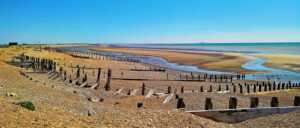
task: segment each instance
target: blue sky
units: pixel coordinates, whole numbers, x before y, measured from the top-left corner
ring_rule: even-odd
[[[83,42],[88,43],[184,43],[207,42],[294,42],[300,41],[300,0],[0,0],[0,42],[4,43],[9,41],[28,42],[55,43],[79,43]]]

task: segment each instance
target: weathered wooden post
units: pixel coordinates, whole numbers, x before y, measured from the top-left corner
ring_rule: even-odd
[[[293,82],[292,87],[295,87],[295,83],[294,84]]]
[[[240,89],[240,94],[243,94],[243,90],[242,85],[239,85]]]
[[[77,66],[78,67],[76,77],[76,79],[79,79],[80,78],[80,68],[81,67]],[[76,82],[76,85],[79,85],[79,80]]]
[[[300,106],[300,96],[295,96],[294,102],[294,106]]]
[[[87,78],[87,74],[85,74],[83,79],[83,83],[87,81],[88,79]]]
[[[182,85],[181,89],[181,93],[184,93],[184,87]]]
[[[145,84],[143,82],[142,89],[142,95],[145,95]]]
[[[223,79],[223,75],[221,75],[220,80],[222,83]]]
[[[208,92],[212,92],[212,85],[210,85]]]
[[[217,75],[215,75],[215,83],[217,80]]]
[[[64,77],[63,81],[65,81],[67,78],[67,73],[65,69],[64,73]]]
[[[177,107],[177,109],[184,108],[185,108],[185,105],[183,101],[183,98],[178,98]]]
[[[236,93],[236,85],[233,85],[233,92]]]
[[[229,104],[229,109],[236,109],[237,107],[237,99],[234,97],[230,97]]]
[[[267,86],[268,85],[264,84],[264,92],[268,91],[267,90]]]
[[[254,97],[251,97],[250,102],[250,108],[257,108],[259,104],[259,99]]]
[[[250,93],[250,87],[248,83],[247,86],[247,93]]]
[[[271,107],[278,107],[278,103],[279,105],[277,97],[272,97],[271,103]]]
[[[129,88],[127,95],[130,95],[131,91]]]
[[[205,110],[212,110],[213,108],[213,104],[211,98],[206,98],[205,105]]]
[[[263,85],[259,84],[259,92],[261,92],[262,86]]]
[[[110,87],[111,75],[111,71],[112,73],[111,69],[108,69],[108,71],[107,82],[105,86],[105,91],[110,91]]]
[[[222,88],[220,84],[218,90],[218,91],[222,91]]]
[[[82,72],[85,73],[85,64],[82,69]]]
[[[53,71],[56,72],[56,62],[54,62],[53,65]]]
[[[168,73],[166,74],[167,76],[167,81],[169,78],[168,77]]]
[[[175,97],[177,100],[179,98],[178,94],[176,94]]]
[[[96,83],[99,85],[100,85],[101,72],[101,68],[98,68],[97,81]]]
[[[73,82],[71,74],[70,76],[69,83],[72,83]]]
[[[167,94],[171,94],[171,86],[168,86],[168,90]]]
[[[203,92],[203,86],[200,87],[200,92]]]

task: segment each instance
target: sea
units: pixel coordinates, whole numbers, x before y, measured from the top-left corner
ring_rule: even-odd
[[[300,55],[300,42],[281,42],[267,43],[261,42],[263,43],[187,43],[167,44],[130,44],[122,45],[124,44],[116,45],[111,46],[114,47],[131,47],[142,48],[167,49],[188,50],[207,51],[224,52],[245,53],[255,53],[276,54],[293,54]]]

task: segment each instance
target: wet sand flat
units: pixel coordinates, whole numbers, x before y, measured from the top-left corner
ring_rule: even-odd
[[[240,66],[248,62],[253,60],[256,58],[251,57],[238,53],[213,52],[199,51],[176,50],[168,50],[148,49],[126,48],[106,48],[100,47],[102,48],[91,48],[91,50],[99,51],[116,52],[128,54],[144,55],[160,57],[165,59],[172,63],[178,63],[182,65],[188,65],[197,66],[199,69],[217,71],[229,72],[240,73],[254,73],[255,71],[254,72],[243,68]]]
[[[261,57],[266,59],[266,63],[262,64],[269,67],[273,67],[275,68],[289,70],[295,72],[300,73],[300,55],[291,55],[273,54],[255,54],[255,56]]]

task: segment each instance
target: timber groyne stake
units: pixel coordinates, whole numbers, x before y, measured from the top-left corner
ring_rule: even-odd
[[[295,96],[294,102],[294,106],[300,106],[300,96]]]
[[[259,104],[259,99],[254,97],[251,97],[250,102],[250,108],[257,108]]]
[[[185,105],[183,101],[183,98],[178,98],[177,107],[177,109],[184,108],[185,108]]]
[[[213,108],[213,104],[211,98],[206,98],[205,105],[205,110],[212,110]]]
[[[168,92],[166,93],[171,94],[171,86],[168,86]]]
[[[143,82],[142,89],[142,95],[145,95],[145,84]]]
[[[230,97],[229,104],[229,109],[236,109],[237,107],[237,99],[234,97]]]
[[[278,107],[279,103],[277,97],[272,97],[271,103],[271,107]]]
[[[110,91],[110,87],[111,75],[111,71],[112,73],[111,69],[108,69],[108,71],[107,82],[105,86],[105,91]]]

